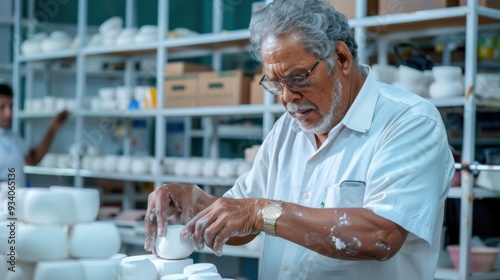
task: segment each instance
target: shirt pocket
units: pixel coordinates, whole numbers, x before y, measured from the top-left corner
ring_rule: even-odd
[[[366,184],[362,181],[347,180],[329,187],[328,187],[325,194],[324,203],[323,202],[325,208],[349,208],[362,207],[364,203],[365,185]]]

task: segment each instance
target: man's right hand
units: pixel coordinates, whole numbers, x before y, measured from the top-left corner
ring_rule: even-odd
[[[146,251],[154,251],[154,247],[156,236],[165,236],[165,227],[167,223],[167,219],[174,216],[180,220],[180,223],[185,224],[195,216],[199,212],[207,207],[218,198],[206,193],[196,185],[188,183],[174,183],[172,184],[165,184],[158,188],[149,195],[147,210],[145,218],[145,222],[146,238],[144,247]]]

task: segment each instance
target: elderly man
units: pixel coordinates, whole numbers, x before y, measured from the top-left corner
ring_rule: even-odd
[[[270,94],[279,94],[287,112],[276,123],[259,150],[251,170],[239,178],[233,187],[221,198],[210,196],[193,184],[166,184],[156,189],[149,197],[145,248],[150,250],[157,234],[164,235],[164,226],[171,215],[186,224],[181,236],[193,239],[199,248],[205,244],[220,255],[224,244],[244,244],[261,232],[266,232],[259,279],[433,279],[438,259],[444,203],[454,170],[453,161],[440,115],[432,104],[414,94],[375,81],[368,66],[357,63],[357,46],[345,17],[326,1],[310,0],[276,0],[254,15],[250,24],[252,55],[263,64],[264,74],[260,83]]]

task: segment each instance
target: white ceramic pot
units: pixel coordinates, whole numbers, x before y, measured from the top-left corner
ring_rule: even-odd
[[[147,174],[150,172],[151,158],[147,157],[136,157],[138,158],[134,158],[132,162],[131,171],[132,174],[140,175]]]
[[[150,261],[148,256],[132,256],[134,257],[129,257],[122,259],[120,266],[120,272],[121,280],[135,280],[139,279],[144,280],[157,280],[158,276],[155,265]]]
[[[87,42],[87,47],[99,47],[103,45],[103,41],[102,34],[98,33],[96,33],[91,36],[88,43]]]
[[[119,173],[125,174],[130,173],[132,164],[132,160],[130,157],[126,156],[120,156],[117,163],[117,169]]]
[[[120,234],[115,224],[106,222],[93,222],[95,223],[81,224],[76,224],[71,229],[69,241],[69,252],[72,257],[81,258],[108,258],[119,252],[121,244]]]
[[[84,272],[86,280],[104,280],[119,279],[120,273],[120,263],[115,260],[111,259],[81,259],[80,261],[82,265]]]
[[[34,225],[18,222],[17,226],[16,247],[17,259],[28,263],[32,263],[40,261],[59,260],[68,258],[69,254],[67,230],[64,226],[58,225]]]
[[[50,186],[50,191],[57,193],[66,193],[71,195],[74,201],[76,217],[76,223],[89,223],[94,221],[97,217],[99,211],[100,201],[99,192],[97,189],[85,188],[81,188],[58,186]]]
[[[115,98],[115,88],[108,87],[104,87],[99,89],[98,94],[102,101],[103,100],[114,100]]]
[[[105,172],[114,173],[112,172],[117,172],[117,168],[118,162],[119,157],[116,155],[106,155],[104,158],[103,171]]]
[[[21,53],[25,55],[29,55],[33,54],[42,53],[43,51],[41,43],[39,42],[28,39],[28,40],[23,41],[23,42],[21,45]]]
[[[202,172],[203,160],[199,158],[190,158],[187,162],[186,170],[185,175],[189,177],[198,177],[202,175]]]
[[[156,35],[150,35],[138,33],[134,38],[134,41],[137,43],[144,43],[156,41]]]
[[[193,260],[189,258],[174,260],[169,260],[161,258],[159,258],[152,256],[154,257],[150,257],[150,261],[155,265],[159,277],[162,277],[166,275],[177,274],[182,274],[185,267],[193,264]]]
[[[48,190],[48,189],[37,188],[35,189],[30,189],[26,194],[24,201],[23,209],[24,221],[35,224],[57,224],[61,225],[66,224],[71,224],[75,223],[76,219],[75,206],[73,198],[69,193],[55,193]]]
[[[15,273],[9,272],[7,272],[6,278],[0,278],[0,279],[13,280],[33,280],[34,278],[34,273],[36,265],[35,263],[29,263],[18,261],[16,261]]]
[[[181,230],[185,227],[182,225],[166,225],[166,235],[163,237],[157,237],[155,247],[158,254],[161,258],[168,259],[183,259],[188,257],[194,250],[194,241],[190,238],[184,239],[180,237]]]
[[[222,278],[219,273],[213,272],[204,272],[206,273],[201,273],[193,274],[189,276],[188,280],[222,280]]]
[[[441,82],[442,81],[455,81],[460,80],[462,75],[462,71],[461,67],[455,66],[436,66],[432,68],[432,70],[433,76],[435,81]]]
[[[421,83],[424,79],[424,75],[423,71],[418,70],[407,66],[401,65],[400,65],[398,69],[398,77],[399,81],[401,81],[406,84],[417,84]]]
[[[435,99],[463,96],[464,94],[464,90],[462,84],[458,81],[446,82],[442,82],[436,81],[431,84],[431,85],[429,89],[429,96],[432,98],[437,98]]]
[[[198,263],[185,267],[183,273],[184,274],[190,276],[194,274],[211,272],[218,273],[217,269],[215,265],[211,263]]]
[[[121,30],[123,27],[123,20],[121,17],[115,16],[108,19],[99,26],[99,32],[103,35],[104,35],[115,32],[113,31],[115,30]]]
[[[175,157],[168,157],[163,159],[163,172],[170,175],[175,174],[175,167],[177,160],[177,158]]]
[[[129,101],[132,99],[133,93],[132,88],[121,86],[115,88],[115,95],[117,100],[124,100]]]
[[[216,176],[220,178],[233,178],[237,176],[237,166],[233,160],[221,160],[217,170]]]
[[[46,262],[41,262],[37,263],[34,274],[34,280],[69,280],[67,279],[76,280],[86,280],[84,273],[84,269],[81,263],[77,260],[66,260],[62,261]]]
[[[216,159],[208,159],[204,161],[202,168],[202,176],[211,178],[216,176],[218,167],[219,165],[219,161]]]
[[[144,25],[139,28],[138,34],[153,36],[155,37],[157,35],[158,29],[156,25]]]
[[[171,275],[166,275],[161,277],[161,280],[188,280],[188,276],[183,274],[169,274]]]

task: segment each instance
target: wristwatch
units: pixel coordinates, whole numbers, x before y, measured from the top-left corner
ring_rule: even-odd
[[[263,230],[266,234],[274,236],[276,236],[276,222],[277,220],[281,215],[283,211],[282,205],[284,201],[276,200],[270,200],[270,204],[263,208],[262,213],[264,225],[264,229]]]

